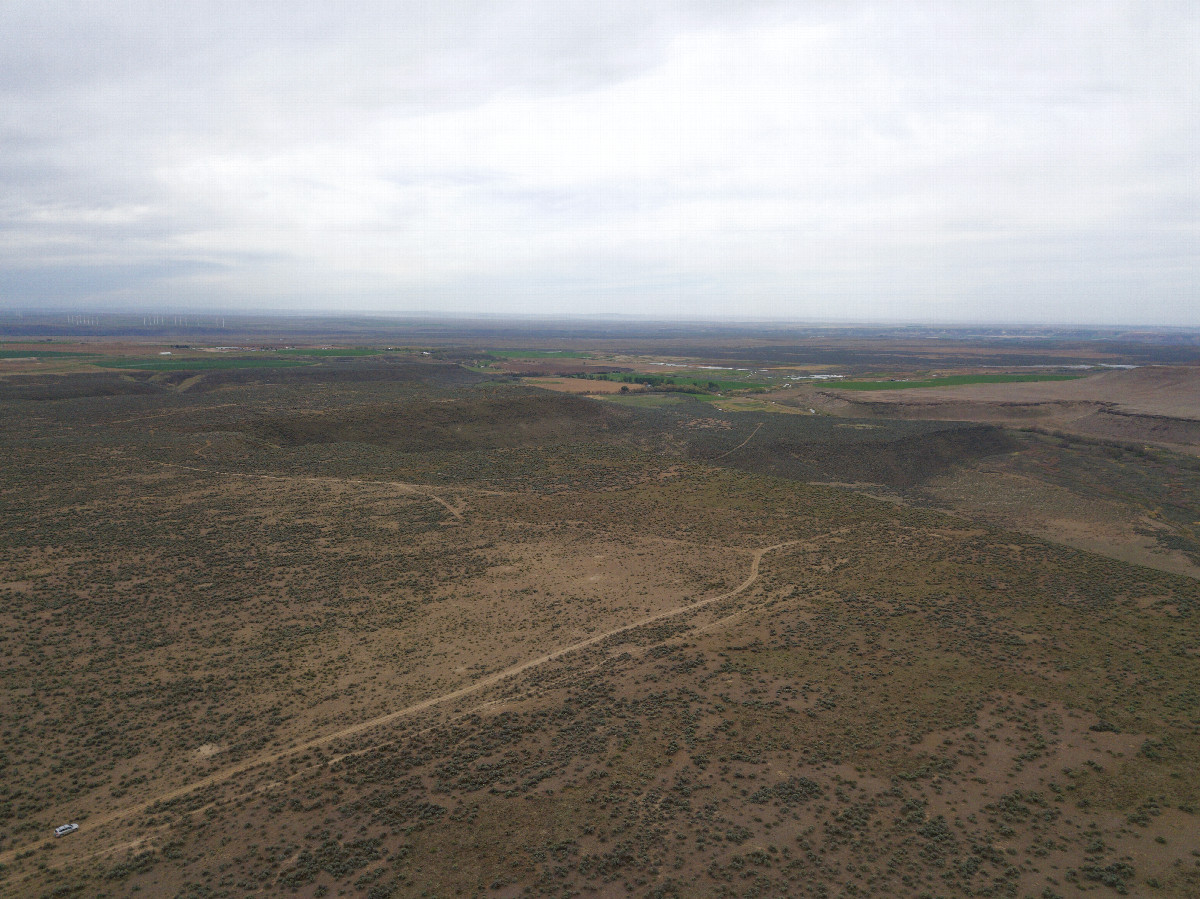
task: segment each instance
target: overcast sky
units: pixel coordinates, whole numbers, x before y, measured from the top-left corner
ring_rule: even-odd
[[[0,5],[0,307],[64,306],[234,310],[601,312],[814,319],[997,320],[1200,325],[1200,3],[1118,2],[730,2],[723,0],[284,2],[27,2]]]

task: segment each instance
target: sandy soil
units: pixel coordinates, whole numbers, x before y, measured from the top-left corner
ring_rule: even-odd
[[[1043,481],[994,468],[961,470],[930,483],[923,489],[940,505],[958,514],[1120,560],[1200,579],[1200,568],[1183,553],[1162,548],[1144,531],[1162,528],[1162,524],[1139,514],[1131,507],[1095,498],[1083,498],[1063,488]]]
[[[812,407],[828,414],[975,421],[1018,426],[1034,426],[1107,439],[1158,444],[1194,454],[1200,453],[1200,366],[1149,366],[1130,370],[1115,370],[1072,381],[964,385],[959,387],[854,392],[811,386],[775,395],[776,399],[793,405]]]
[[[1148,366],[1130,370],[1114,370],[1071,381],[1051,381],[997,384],[976,384],[942,389],[928,388],[860,393],[854,395],[856,399],[899,404],[954,403],[1058,405],[1068,406],[1100,404],[1119,411],[1182,418],[1200,419],[1200,367],[1176,366]]]

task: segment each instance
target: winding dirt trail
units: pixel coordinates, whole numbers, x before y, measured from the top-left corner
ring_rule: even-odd
[[[475,693],[567,655],[629,631],[698,610],[743,593],[758,580],[762,559],[766,554],[801,543],[809,542],[810,538],[782,542],[753,551],[748,576],[732,590],[690,604],[659,612],[568,645],[502,670],[462,687],[280,750],[254,756],[185,785],[161,792],[129,806],[88,818],[81,828],[81,834],[137,815],[160,803],[172,801],[204,788],[227,780],[239,774],[369,730]],[[0,853],[0,865],[7,865],[17,856],[53,843],[54,838]],[[363,482],[373,484],[394,482]]]
[[[231,472],[167,462],[157,462],[156,464],[166,467],[218,475],[225,477],[289,482],[300,481],[313,483],[350,484],[358,486],[391,487],[398,488],[403,492],[428,498],[441,505],[456,519],[462,520],[462,509],[420,485],[406,482],[298,475],[294,476]],[[479,491],[496,495],[495,491]]]
[[[751,434],[742,442],[733,448],[722,454],[714,458],[712,461],[716,461],[724,458],[742,448],[750,442],[763,426],[763,422],[760,422]]]
[[[192,408],[187,407],[178,409],[173,409],[161,412],[145,414],[117,420],[97,422],[92,423],[91,427],[110,427],[114,425],[141,421],[190,413],[196,411]],[[232,407],[239,405],[235,403],[225,403],[205,407],[205,411],[216,409]]]

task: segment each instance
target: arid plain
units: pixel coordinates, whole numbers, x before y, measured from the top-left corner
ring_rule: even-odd
[[[0,387],[4,464],[0,472],[3,728],[0,768],[0,894],[8,896],[874,896],[1200,895],[1200,367],[1190,344],[820,337],[784,342],[735,335],[561,339],[423,335],[422,341],[347,339],[205,341],[110,338],[4,342]],[[80,831],[55,840],[52,828],[70,821]]]

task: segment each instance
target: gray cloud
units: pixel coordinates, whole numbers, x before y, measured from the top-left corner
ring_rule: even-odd
[[[1200,108],[1194,71],[1200,44],[1200,15],[1191,3],[727,3],[435,2],[332,4],[292,3],[150,2],[9,4],[0,14],[9,43],[0,61],[0,304],[152,302],[160,306],[610,312],[847,318],[1001,319],[1200,324],[1197,310]]]

